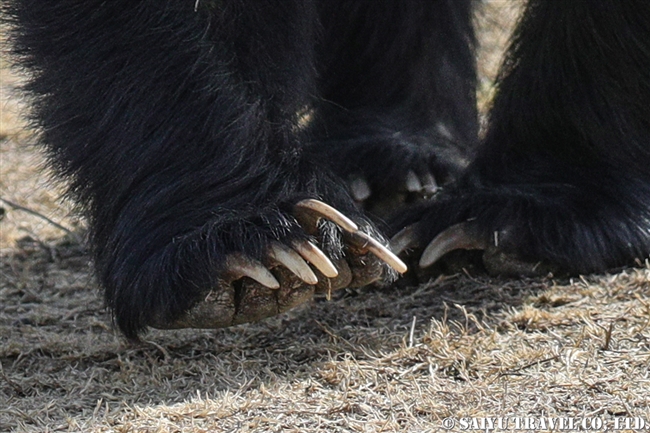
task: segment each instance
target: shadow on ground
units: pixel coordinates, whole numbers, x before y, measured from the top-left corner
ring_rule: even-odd
[[[119,401],[122,405],[178,403],[194,397],[198,389],[213,392],[228,390],[242,392],[247,388],[309,374],[326,362],[349,356],[362,360],[399,347],[410,337],[421,335],[428,328],[431,318],[465,321],[465,312],[453,305],[463,305],[466,311],[482,320],[505,307],[521,305],[524,297],[547,285],[544,280],[517,282],[462,275],[442,277],[425,285],[347,290],[335,293],[331,302],[321,298],[288,314],[258,323],[220,330],[151,331],[140,345],[126,342],[113,330],[99,290],[91,277],[89,259],[82,247],[67,239],[47,243],[24,237],[13,250],[4,253],[0,270],[0,335],[3,342],[0,348],[0,394],[5,400],[5,410],[0,409],[0,431],[15,424],[16,416],[28,424],[40,425],[50,419],[60,419],[93,410],[99,401]],[[56,401],[49,410],[46,404]]]

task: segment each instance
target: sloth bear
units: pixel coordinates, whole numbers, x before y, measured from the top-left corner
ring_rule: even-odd
[[[118,328],[131,339],[148,327],[222,327],[275,315],[324,292],[390,278],[406,266],[386,248],[385,235],[397,234],[390,243],[396,254],[411,251],[425,268],[453,249],[481,249],[495,272],[539,263],[572,273],[598,271],[629,263],[650,253],[650,3],[646,0],[529,0],[501,71],[486,133],[478,135],[473,0],[6,0],[3,12],[11,28],[12,55],[31,77],[25,87],[33,107],[32,118],[51,163],[70,184],[70,193],[88,216],[95,267]],[[389,222],[380,228],[372,213],[387,217]]]

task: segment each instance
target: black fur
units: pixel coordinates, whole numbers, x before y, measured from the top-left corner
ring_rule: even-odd
[[[23,0],[11,2],[9,12],[17,25],[13,41],[18,59],[35,75],[27,87],[34,98],[34,118],[43,131],[42,139],[60,173],[70,179],[73,194],[86,208],[92,230],[91,240],[98,275],[121,331],[133,338],[156,316],[171,320],[190,307],[199,293],[217,285],[225,254],[239,250],[259,259],[269,240],[307,238],[288,211],[295,202],[306,197],[319,197],[349,214],[355,214],[344,190],[331,181],[317,162],[303,159],[298,114],[314,92],[314,24],[317,12],[311,2],[292,0],[278,2],[236,1],[199,3],[197,11],[193,1],[69,0],[50,2]]]
[[[319,72],[318,83],[319,97],[314,106],[314,120],[311,125],[317,152],[331,162],[335,171],[344,179],[360,175],[368,181],[376,198],[392,193],[404,184],[405,176],[409,169],[419,174],[429,171],[434,173],[441,184],[455,178],[471,159],[477,140],[476,80],[471,0],[427,1],[393,1],[360,0],[356,1],[322,1],[321,14],[326,35],[317,46]]]
[[[12,42],[17,61],[34,76],[26,87],[33,98],[34,120],[59,174],[70,179],[72,195],[86,208],[92,230],[91,238],[97,271],[119,328],[129,337],[137,336],[156,316],[172,320],[195,303],[197,296],[217,284],[226,254],[240,250],[258,259],[273,238],[287,242],[307,237],[290,214],[291,205],[305,197],[321,198],[367,225],[344,190],[344,177],[365,175],[377,195],[390,193],[409,171],[433,171],[440,181],[452,183],[432,201],[408,211],[399,224],[419,222],[423,243],[451,224],[475,217],[483,236],[502,231],[502,246],[529,260],[543,259],[581,273],[626,263],[650,253],[650,7],[646,0],[575,0],[563,2],[531,0],[504,68],[487,135],[478,148],[471,0],[277,0],[57,0],[8,0],[3,9],[13,29]],[[325,239],[330,255],[343,254],[333,233]]]
[[[644,0],[612,1],[574,0],[566,2],[531,0],[516,33],[499,81],[499,92],[490,115],[489,128],[475,159],[459,182],[431,202],[413,210],[396,224],[396,228],[420,220],[420,237],[424,242],[452,224],[471,219],[484,239],[492,240],[496,232],[500,249],[525,261],[544,261],[572,273],[594,272],[631,263],[650,255],[650,86],[650,3]]]

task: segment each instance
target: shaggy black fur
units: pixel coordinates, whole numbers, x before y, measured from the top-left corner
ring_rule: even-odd
[[[26,88],[33,97],[34,117],[54,166],[71,181],[71,193],[85,207],[90,221],[96,269],[119,328],[129,337],[137,336],[156,316],[172,320],[193,305],[200,293],[217,284],[226,254],[239,250],[259,259],[271,239],[289,242],[307,237],[290,213],[291,206],[303,197],[321,198],[367,226],[345,190],[343,178],[365,176],[377,197],[392,192],[409,171],[434,173],[440,183],[451,182],[473,161],[462,177],[431,201],[408,211],[399,224],[418,222],[423,244],[449,225],[475,217],[483,235],[501,232],[501,247],[526,259],[551,261],[574,271],[601,270],[650,253],[650,4],[647,0],[531,1],[508,57],[486,137],[478,148],[471,0],[260,0],[8,0],[3,9],[13,28],[12,44],[18,62],[33,75]],[[335,233],[323,234],[328,254],[343,254]]]
[[[34,97],[34,118],[43,131],[42,140],[59,172],[71,180],[71,191],[87,210],[92,230],[91,240],[98,276],[121,331],[133,338],[156,316],[171,321],[189,308],[206,289],[217,286],[225,255],[238,250],[260,259],[270,239],[286,241],[307,237],[290,213],[291,206],[304,197],[320,198],[352,216],[356,215],[344,190],[331,180],[317,162],[302,157],[301,143],[305,141],[297,117],[315,92],[314,50],[316,13],[315,4],[299,0],[200,2],[195,10],[195,1],[71,0],[56,1],[22,0],[9,2],[9,13],[17,25],[13,40],[18,59],[35,75],[27,88]],[[331,240],[330,253],[337,253],[336,240]]]
[[[473,219],[474,229],[485,239],[498,239],[498,248],[525,261],[542,261],[572,273],[588,273],[627,264],[650,255],[650,3],[644,0],[612,1],[574,0],[566,2],[531,0],[516,33],[499,81],[499,92],[490,115],[489,128],[475,159],[458,182],[431,202],[412,210],[396,224],[396,229],[418,220],[422,244],[452,224]]]
[[[405,176],[409,169],[420,175],[428,171],[434,173],[440,184],[450,182],[470,162],[477,140],[476,80],[471,0],[440,1],[392,1],[358,0],[354,1],[322,1],[321,14],[326,35],[317,46],[319,99],[314,104],[314,120],[311,125],[317,152],[331,162],[334,170],[344,179],[359,176],[367,180],[376,198],[391,194],[404,185]]]

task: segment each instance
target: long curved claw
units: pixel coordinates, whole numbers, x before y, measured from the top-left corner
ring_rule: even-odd
[[[326,218],[343,230],[342,239],[346,246],[346,256],[331,259],[312,242],[298,239],[289,245],[274,240],[269,243],[263,263],[241,253],[233,253],[226,257],[222,276],[215,287],[210,290],[179,318],[171,323],[164,317],[154,318],[150,325],[161,328],[183,328],[188,327],[217,328],[255,321],[281,313],[310,300],[317,292],[329,295],[332,291],[347,287],[361,287],[381,279],[385,274],[385,263],[401,273],[406,272],[406,265],[378,241],[360,230],[354,222],[330,206],[317,200],[303,200],[294,208],[294,215],[307,234],[312,231],[317,240],[323,227],[318,226],[319,219]]]
[[[378,241],[361,231],[355,223],[346,216],[334,208],[318,200],[312,199],[307,199],[299,202],[295,205],[294,212],[303,225],[308,233],[312,232],[319,217],[325,218],[336,224],[351,235],[351,239],[362,249],[371,252],[378,258],[383,261],[399,273],[405,273],[407,269],[406,265],[394,254],[387,248]]]
[[[423,188],[422,184],[420,180],[414,171],[410,170],[407,173],[405,183],[406,181],[406,190],[409,192],[420,192]]]
[[[429,195],[433,195],[439,188],[439,187],[432,173],[426,172],[422,177],[422,187],[424,193]]]
[[[418,242],[417,235],[416,224],[413,224],[406,227],[397,233],[390,241],[390,249],[395,255],[399,255],[408,249],[418,247]]]
[[[316,217],[316,223],[319,218],[325,218],[340,226],[345,231],[351,233],[356,233],[359,229],[356,223],[355,223],[342,213],[331,206],[318,200],[312,199],[306,199],[297,203],[294,208],[294,212],[299,216],[306,213],[313,218]]]
[[[459,249],[471,249],[484,250],[488,248],[488,243],[477,235],[471,222],[465,222],[451,226],[436,236],[428,245],[423,252],[419,262],[420,268],[426,268],[439,260],[442,256],[451,251]]]
[[[372,237],[361,231],[358,231],[352,235],[353,237],[360,248],[369,251],[396,271],[401,274],[405,273],[408,269],[405,263],[392,252],[378,241]]]
[[[251,278],[267,288],[274,289],[280,289],[280,284],[267,268],[266,268],[259,262],[242,254],[231,254],[226,259],[225,265],[228,273],[235,279],[238,279],[245,276]]]
[[[372,192],[370,187],[368,183],[363,177],[358,177],[351,180],[349,186],[350,191],[352,196],[354,200],[358,202],[362,202],[366,200],[370,197]]]
[[[434,176],[431,172],[425,171],[418,176],[413,170],[409,170],[406,175],[405,181],[406,191],[413,193],[420,193],[426,195],[433,195],[439,188]]]
[[[329,258],[317,247],[312,243],[308,241],[302,241],[293,243],[293,248],[306,260],[319,270],[326,278],[336,278],[339,274],[337,269]]]
[[[277,262],[284,266],[307,284],[314,285],[318,283],[318,279],[309,266],[297,252],[277,242],[273,242],[269,247],[269,256]]]

